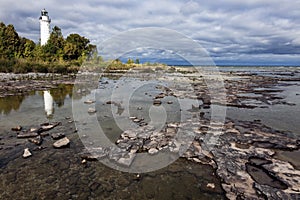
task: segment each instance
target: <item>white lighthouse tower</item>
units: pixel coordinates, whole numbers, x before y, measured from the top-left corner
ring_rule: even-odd
[[[50,24],[51,20],[48,15],[48,13],[44,8],[41,12],[41,15],[39,19],[40,23],[40,39],[41,45],[45,45],[47,42],[50,36]]]

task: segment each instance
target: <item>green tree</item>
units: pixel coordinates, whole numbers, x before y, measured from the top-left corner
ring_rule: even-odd
[[[134,64],[134,60],[130,58],[128,58],[127,63],[128,64]]]
[[[63,51],[65,43],[65,41],[64,39],[60,28],[56,26],[54,26],[46,45],[44,46],[43,47],[45,53],[48,61],[56,61],[61,60],[59,59],[63,57]]]
[[[70,34],[66,39],[66,43],[64,51],[64,58],[67,60],[86,60],[93,49],[93,46],[89,45],[90,40],[86,38],[81,36],[78,34]]]
[[[135,60],[135,64],[140,64],[140,60],[138,58]]]
[[[17,56],[19,47],[20,45],[20,39],[17,32],[15,30],[14,26],[10,24],[6,26],[5,25],[5,24],[1,22],[0,27],[0,56],[3,58],[11,59]]]

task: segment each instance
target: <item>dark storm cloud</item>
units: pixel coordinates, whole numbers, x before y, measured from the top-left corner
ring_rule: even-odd
[[[7,24],[14,24],[20,35],[38,41],[39,35],[39,24],[38,19],[41,8],[46,8],[52,20],[51,26],[57,25],[62,28],[64,36],[75,32],[85,36],[99,46],[105,40],[112,36],[133,28],[152,27],[159,27],[173,29],[193,39],[203,46],[211,55],[217,63],[239,61],[267,62],[294,63],[300,60],[300,1],[258,0],[241,0],[211,1],[205,0],[201,1],[157,0],[150,1],[106,0],[67,1],[51,0],[42,2],[33,0],[29,0],[25,2],[2,0],[0,4],[0,20]]]

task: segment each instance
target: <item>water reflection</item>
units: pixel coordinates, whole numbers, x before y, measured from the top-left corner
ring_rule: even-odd
[[[50,93],[50,91],[44,91],[44,107],[47,118],[51,118],[53,117],[54,109],[53,97],[52,96]]]
[[[4,98],[0,98],[0,113],[6,115],[10,113],[13,110],[18,111],[22,103],[25,98],[25,96],[21,96],[19,95],[17,96],[9,96]]]
[[[42,107],[43,103],[45,105],[40,109],[44,109],[46,117],[48,118],[52,118],[54,114],[55,108],[64,106],[65,100],[67,99],[71,99],[72,97],[73,85],[59,85],[58,87],[53,89],[42,91],[33,91],[31,92],[27,95],[22,95],[8,96],[1,98],[0,99],[0,115],[8,115],[13,111],[18,111],[24,109],[26,110],[26,108],[35,107],[40,102]],[[80,100],[82,96],[80,96],[79,98]]]

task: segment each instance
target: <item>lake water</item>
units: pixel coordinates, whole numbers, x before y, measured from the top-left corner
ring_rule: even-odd
[[[154,198],[176,198],[217,199],[224,199],[224,193],[220,187],[220,181],[216,179],[214,170],[210,167],[194,163],[181,159],[164,169],[145,175],[140,184],[136,182],[135,174],[124,174],[92,162],[87,168],[75,165],[82,161],[72,158],[72,152],[68,150],[63,153],[58,153],[51,149],[46,155],[36,155],[32,157],[35,163],[34,167],[26,169],[33,164],[28,160],[15,160],[8,168],[4,168],[2,175],[16,174],[19,169],[24,173],[23,168],[33,177],[37,176],[40,181],[41,188],[46,191],[49,185],[58,188],[55,194],[50,193],[48,197],[67,194],[67,198],[74,198],[84,194],[95,197],[103,195],[124,198],[129,191],[137,198],[143,199]],[[99,85],[100,90],[96,90],[85,92],[73,91],[73,85],[61,85],[57,88],[43,91],[33,91],[27,96],[11,96],[0,98],[0,137],[4,137],[12,127],[19,125],[26,126],[38,125],[45,122],[64,121],[69,118],[73,119],[73,114],[72,106],[82,105],[85,113],[90,105],[83,105],[84,100],[96,99],[97,119],[111,141],[116,141],[122,132],[115,123],[114,118],[120,116],[124,111],[122,106],[107,104],[110,94],[110,90],[118,80],[106,78]],[[278,130],[300,135],[300,91],[299,82],[294,82],[290,85],[275,87],[284,91],[277,94],[293,105],[280,104],[270,105],[266,108],[256,108],[252,109],[228,107],[226,117],[231,119],[248,121],[259,120],[264,124]],[[160,120],[162,116],[149,116],[149,110],[153,105],[153,97],[161,92],[155,86],[163,83],[156,81],[147,84],[143,81],[143,87],[137,88],[130,98],[134,99],[130,103],[130,115],[142,118],[147,122],[155,121],[155,117]],[[225,73],[232,71],[243,74],[252,73],[267,76],[273,76],[290,77],[291,73],[299,77],[300,68],[270,67],[224,67],[219,70]],[[165,110],[166,119],[170,121],[178,120],[180,116],[179,105],[174,97],[165,97]],[[32,184],[27,177],[10,179],[28,186]],[[117,102],[122,102],[127,90],[121,90],[125,93],[119,93],[114,97]],[[120,118],[118,126],[126,126],[128,118]],[[212,182],[216,185],[217,191],[210,190],[206,185]],[[102,194],[97,193],[100,187],[95,187],[95,181],[103,185]],[[256,97],[260,95],[251,93],[244,93],[239,96]],[[47,176],[48,172],[46,168],[53,169],[51,182]],[[64,163],[64,155],[69,161],[65,169],[59,162]],[[295,155],[280,155],[294,159]],[[115,194],[110,193],[110,183],[114,186],[112,190]],[[89,123],[88,119],[80,119],[84,123]],[[20,197],[26,193],[16,193]],[[57,181],[64,177],[67,173],[65,180]],[[127,179],[129,183],[125,184],[123,179]],[[167,101],[173,101],[170,105],[166,104]],[[71,193],[72,185],[76,188]],[[76,144],[80,142],[78,135]],[[85,192],[85,187],[91,188]],[[38,192],[35,197],[40,197]],[[104,187],[106,181],[109,184]],[[137,86],[140,81],[136,80]],[[157,121],[158,127],[161,122]]]

